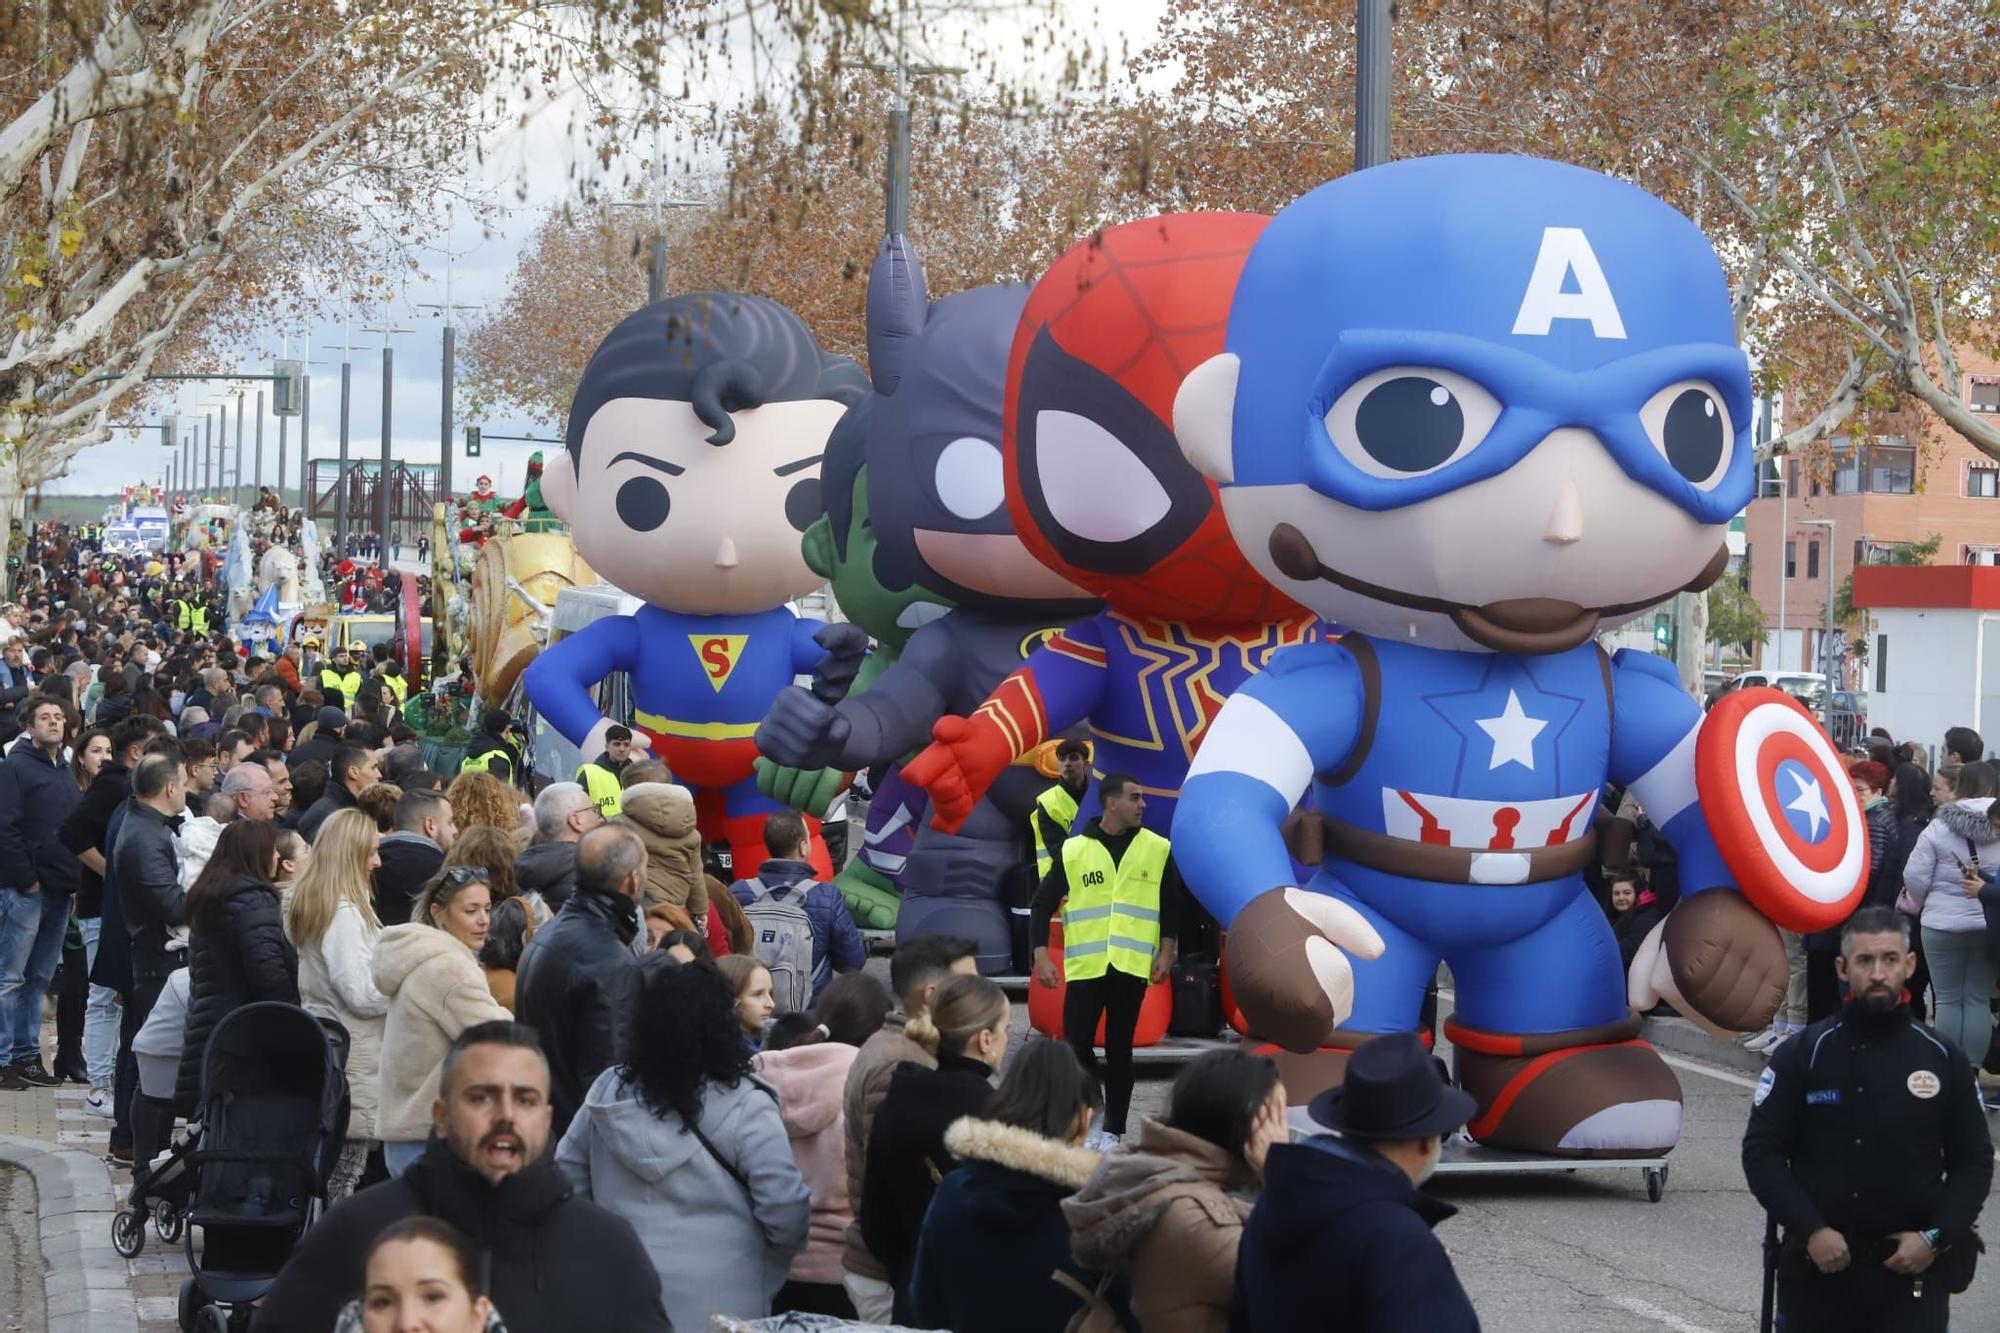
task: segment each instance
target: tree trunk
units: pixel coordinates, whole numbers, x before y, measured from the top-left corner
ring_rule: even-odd
[[[25,479],[17,457],[9,456],[0,460],[0,534],[5,534],[7,559],[0,559],[0,598],[11,597],[15,578],[11,563],[13,530],[15,521],[24,521],[26,502]]]

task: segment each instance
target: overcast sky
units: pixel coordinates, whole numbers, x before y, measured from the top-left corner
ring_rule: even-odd
[[[382,336],[362,329],[382,326],[385,313],[402,332],[395,334],[391,456],[404,461],[434,463],[439,459],[442,370],[441,321],[421,305],[445,301],[445,247],[442,238],[419,252],[424,274],[411,280],[394,306],[354,311],[349,444],[353,458],[381,457]],[[455,254],[451,301],[493,307],[503,299],[518,254],[544,209],[563,203],[578,151],[567,132],[567,105],[557,101],[522,126],[496,134],[488,142],[484,167],[467,162],[468,189],[507,204],[488,236],[482,223],[462,210],[450,244]],[[172,456],[152,432],[125,432],[76,456],[67,474],[43,489],[51,494],[110,493],[136,480],[158,481]],[[311,391],[310,449],[313,459],[337,457],[342,324],[337,317],[310,329]],[[1066,5],[1098,12],[1097,33],[1139,49],[1155,32],[1169,0],[1062,0]],[[532,443],[486,443],[480,459],[454,461],[454,489],[463,492],[478,473],[490,474],[503,496],[519,493]],[[162,412],[179,412],[184,434],[217,408],[224,385],[187,385]],[[288,333],[292,357],[303,356],[305,329],[273,329],[243,350],[238,365],[266,369]],[[480,423],[488,433],[553,438],[561,424],[491,415]],[[277,419],[266,416],[262,477],[267,485],[278,481]],[[301,421],[288,422],[287,487],[298,485]],[[245,410],[244,478],[255,482],[253,396]],[[950,35],[934,37],[935,58],[950,63]],[[234,467],[235,409],[228,414],[228,466]],[[461,440],[466,418],[461,411],[454,434]],[[1022,10],[1018,22],[1034,22],[1032,11]],[[460,312],[460,329],[472,312]]]

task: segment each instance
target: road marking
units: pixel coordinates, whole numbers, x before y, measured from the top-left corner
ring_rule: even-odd
[[[1658,1051],[1662,1060],[1668,1065],[1753,1091],[1757,1086],[1757,1080],[1700,1062],[1675,1056],[1664,1051]]]
[[[1613,1303],[1623,1309],[1646,1318],[1678,1333],[1714,1333],[1705,1326],[1690,1322],[1645,1300],[1630,1296],[1613,1297]]]

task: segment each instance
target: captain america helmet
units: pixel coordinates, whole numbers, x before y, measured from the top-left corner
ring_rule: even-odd
[[[1280,212],[1258,241],[1235,292],[1224,353],[1191,376],[1175,408],[1183,446],[1223,486],[1223,505],[1247,558],[1287,593],[1353,627],[1437,646],[1557,652],[1682,590],[1708,586],[1725,565],[1723,530],[1754,490],[1749,363],[1737,343],[1729,288],[1711,243],[1685,215],[1630,183],[1570,165],[1516,156],[1465,155],[1415,159],[1365,170],[1316,188]]]

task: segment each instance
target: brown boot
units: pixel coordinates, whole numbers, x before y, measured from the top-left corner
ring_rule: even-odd
[[[1551,1034],[1512,1035],[1481,1032],[1447,1021],[1446,1034],[1453,1044],[1458,1085],[1478,1099],[1480,1110],[1467,1129],[1478,1142],[1497,1148],[1568,1157],[1654,1156],[1671,1150],[1677,1141],[1681,1117],[1681,1092],[1675,1076],[1649,1044],[1637,1038],[1641,1023],[1636,1013],[1621,1023]]]
[[[1278,1066],[1288,1105],[1301,1108],[1321,1092],[1343,1083],[1348,1058],[1357,1047],[1380,1034],[1335,1028],[1328,1036],[1325,1044],[1315,1050],[1303,1053],[1290,1051],[1274,1043],[1262,1043],[1252,1048],[1256,1054],[1270,1056]],[[1430,1033],[1419,1033],[1428,1046],[1431,1040]]]

